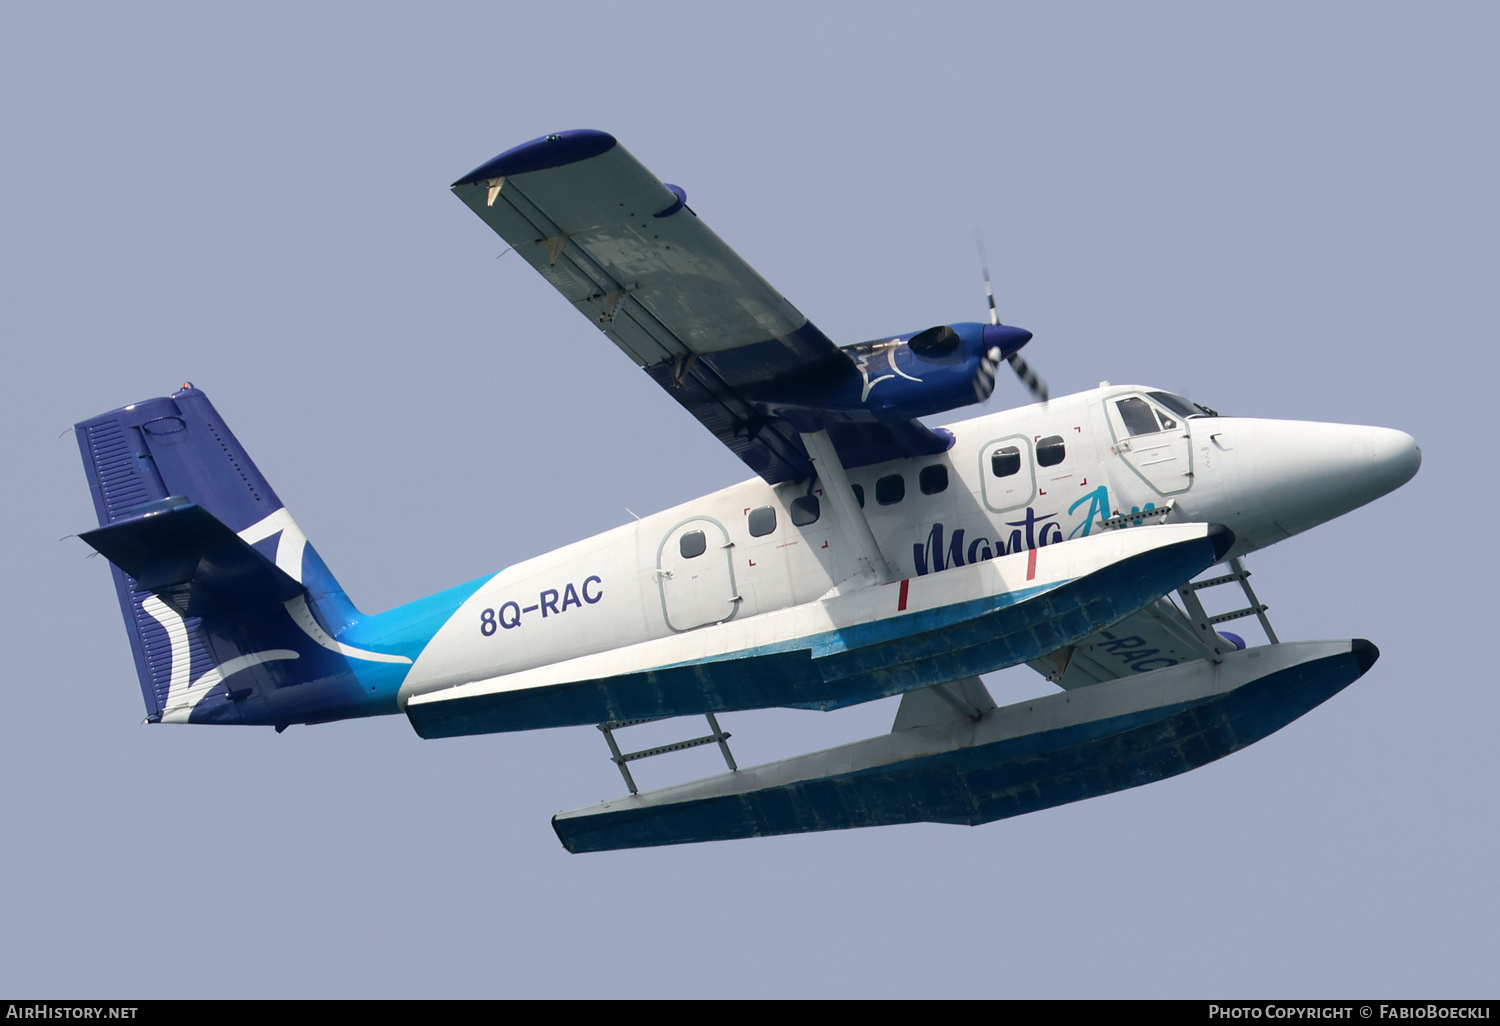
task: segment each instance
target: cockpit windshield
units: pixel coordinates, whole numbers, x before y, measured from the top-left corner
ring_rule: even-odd
[[[1186,419],[1198,417],[1215,417],[1219,416],[1217,411],[1179,396],[1159,391],[1152,391],[1147,394],[1157,402]]]

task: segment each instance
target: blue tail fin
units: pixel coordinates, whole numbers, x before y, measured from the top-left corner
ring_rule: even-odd
[[[79,423],[76,432],[101,527],[82,536],[110,560],[150,721],[290,724],[382,712],[386,687],[369,684],[383,666],[403,673],[411,658],[343,646],[334,637],[361,616],[203,392],[187,385],[173,395],[131,405]],[[350,655],[375,668],[353,671]]]

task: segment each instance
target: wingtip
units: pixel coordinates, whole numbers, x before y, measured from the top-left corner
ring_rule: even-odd
[[[1380,656],[1379,649],[1370,641],[1363,639],[1352,639],[1351,644],[1351,651],[1362,675],[1367,672]]]
[[[606,132],[588,129],[577,129],[546,135],[507,150],[454,182],[453,187],[491,179],[558,167],[588,159],[606,152],[617,145],[617,140]]]

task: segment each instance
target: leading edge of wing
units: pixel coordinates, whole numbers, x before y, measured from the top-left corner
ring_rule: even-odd
[[[479,181],[560,167],[602,154],[617,146],[617,140],[606,132],[589,129],[577,129],[546,135],[514,147],[496,156],[453,183],[453,187],[474,183]]]
[[[802,479],[813,473],[798,432],[819,428],[822,423],[789,423],[778,414],[776,396],[806,392],[833,395],[860,388],[855,362],[712,231],[685,202],[685,192],[664,183],[607,133],[585,129],[549,134],[506,151],[455,182],[454,193],[684,408],[769,483]],[[846,467],[944,451],[949,441],[910,417],[883,417],[878,421],[861,411],[829,409],[825,417],[812,409],[812,420],[825,421]]]

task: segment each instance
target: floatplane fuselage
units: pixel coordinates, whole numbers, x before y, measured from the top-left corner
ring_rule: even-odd
[[[1001,323],[991,295],[990,324],[955,323],[840,348],[697,219],[681,188],[663,183],[606,133],[581,129],[543,137],[505,152],[454,183],[454,194],[758,477],[373,616],[359,612],[205,394],[192,386],[82,421],[75,427],[101,527],[79,535],[110,560],[150,722],[288,725],[403,712],[424,738],[592,724],[603,729],[632,797],[553,820],[564,845],[577,851],[924,820],[978,823],[1147,782],[1217,759],[1283,726],[1366,672],[1378,654],[1368,641],[1278,643],[1239,558],[1357,508],[1410,480],[1422,458],[1411,436],[1386,428],[1228,417],[1159,388],[1109,385],[1048,401],[1047,388],[1019,353],[1032,333]],[[714,715],[765,707],[830,709],[902,694],[891,735],[741,773]],[[653,795],[639,795],[625,765],[633,759],[717,741],[731,773]],[[710,735],[644,752],[620,753],[612,732],[637,721],[706,715]],[[998,709],[977,675],[1025,662],[1065,689],[1056,697]],[[932,429],[922,419],[988,400],[1003,362],[1041,402]],[[1250,606],[1210,617],[1196,591],[1235,582]],[[1271,644],[1250,649],[1218,624],[1257,614]],[[1230,573],[1193,580],[1223,561]]]
[[[894,614],[911,579],[1100,533],[1106,524],[1223,524],[1236,538],[1225,559],[1247,554],[1344,514],[1398,487],[1417,471],[1421,455],[1412,436],[1388,428],[1218,416],[1158,388],[1103,385],[1093,390],[951,424],[952,448],[938,456],[906,459],[847,471],[851,488],[893,577],[883,601]],[[486,580],[443,627],[403,681],[391,713],[413,696],[783,611],[877,583],[862,575],[861,550],[841,524],[819,479],[772,486],[754,478],[512,566]]]

